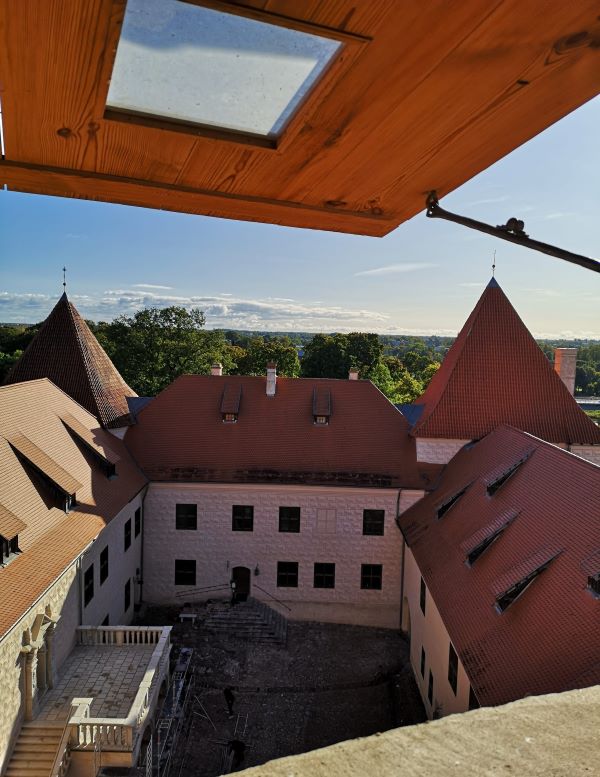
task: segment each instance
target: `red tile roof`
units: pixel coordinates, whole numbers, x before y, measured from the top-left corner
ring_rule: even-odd
[[[482,705],[502,704],[530,694],[543,694],[600,682],[600,601],[586,588],[589,575],[600,571],[600,468],[574,455],[510,427],[503,425],[480,441],[460,451],[446,467],[437,489],[400,516],[401,528],[479,700]],[[548,566],[501,615],[494,609],[497,597],[552,558]],[[531,447],[535,451],[491,497],[488,492],[489,473],[501,466],[507,469]],[[474,538],[490,536],[503,523],[509,523],[490,546],[468,567],[464,561]],[[468,483],[472,485],[441,519],[436,518],[436,505]]]
[[[12,531],[17,531],[21,553],[4,568],[0,569],[0,637],[19,620],[22,615],[63,572],[101,531],[146,485],[146,480],[127,451],[123,442],[98,426],[98,420],[46,379],[0,387],[0,528],[8,523]],[[38,463],[48,467],[48,462],[60,462],[60,470],[77,485],[77,505],[67,514],[58,507],[47,505],[10,442],[20,435],[43,454]],[[64,424],[64,417],[72,418],[78,427],[84,428],[98,450],[106,454],[110,450],[118,456],[116,467],[117,477],[109,479],[100,468],[90,464],[90,459]],[[57,478],[57,471],[52,471],[52,476]]]
[[[122,426],[130,423],[127,401],[126,397],[137,397],[135,393],[124,381],[73,304],[68,301],[64,293],[34,338],[19,360],[14,366],[4,382],[8,384],[43,378],[48,378],[97,418],[104,427]]]
[[[600,444],[600,428],[580,409],[523,323],[496,281],[492,279],[468,319],[425,392],[410,409],[422,409],[411,431],[417,437],[472,440],[480,438],[500,424],[507,423],[554,443]]]
[[[151,480],[178,481],[320,483],[335,485],[429,487],[428,477],[417,470],[415,440],[408,435],[408,423],[402,415],[371,382],[319,379],[278,378],[275,397],[266,396],[266,379],[262,377],[184,375],[177,379],[139,413],[136,425],[129,428],[125,437],[126,445]],[[314,387],[331,396],[329,425],[314,425]],[[227,397],[240,397],[238,421],[234,423],[222,423],[224,389]]]

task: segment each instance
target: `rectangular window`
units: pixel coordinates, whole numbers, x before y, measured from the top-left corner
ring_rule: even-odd
[[[129,519],[125,522],[124,529],[124,551],[127,551],[131,544],[131,519]]]
[[[317,509],[317,532],[321,534],[335,534],[337,529],[336,510],[334,509]]]
[[[176,504],[176,530],[197,530],[197,504]]]
[[[314,588],[324,588],[331,589],[335,588],[335,563],[314,563]]]
[[[385,510],[364,509],[363,512],[363,535],[375,535],[380,536],[384,535],[384,524]]]
[[[130,606],[131,602],[131,581],[130,579],[125,583],[124,592],[124,611],[127,612]]]
[[[253,506],[233,505],[232,510],[232,531],[244,531],[253,532],[253,513],[254,509]]]
[[[179,585],[192,586],[196,585],[196,560],[183,560],[179,559],[175,561],[175,585]]]
[[[361,589],[382,590],[382,565],[378,564],[361,564]]]
[[[140,535],[141,529],[141,513],[142,515],[141,507],[136,509],[134,519],[134,535],[136,538]]]
[[[279,506],[279,532],[296,533],[300,533],[300,507],[291,507]]]
[[[448,675],[448,681],[455,695],[456,695],[457,691],[458,662],[458,656],[451,643],[449,646]]]
[[[421,578],[420,585],[420,607],[424,615],[426,611],[426,587],[423,578]]]
[[[86,606],[90,603],[93,598],[94,594],[94,566],[92,563],[85,572],[84,575],[84,606]]]
[[[108,577],[109,573],[109,549],[107,545],[102,551],[100,555],[100,583],[101,585],[105,582]]]
[[[431,706],[433,703],[433,685],[434,681],[432,673],[430,669],[429,673],[428,684],[428,700]]]
[[[421,653],[421,658],[420,669],[421,675],[424,680],[425,676],[426,654],[424,649],[422,646]]]
[[[298,588],[298,562],[278,562],[277,567],[277,587],[289,587]]]

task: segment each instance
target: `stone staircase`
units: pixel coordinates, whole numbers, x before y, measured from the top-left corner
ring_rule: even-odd
[[[32,721],[25,723],[22,727],[4,777],[51,777],[51,770],[59,748],[64,731],[64,726]]]
[[[232,637],[256,643],[285,645],[287,641],[287,620],[279,613],[264,603],[250,597],[247,601],[238,603],[233,607],[225,603],[214,606],[207,616],[203,623],[203,628],[212,633],[222,633]]]

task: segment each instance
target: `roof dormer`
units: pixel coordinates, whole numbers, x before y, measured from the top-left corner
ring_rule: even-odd
[[[315,425],[322,426],[327,426],[329,423],[331,415],[331,391],[327,388],[316,386],[313,390],[313,420]]]
[[[241,385],[226,384],[224,388],[221,400],[220,410],[223,423],[235,423],[238,419],[241,401],[241,396],[242,392]]]

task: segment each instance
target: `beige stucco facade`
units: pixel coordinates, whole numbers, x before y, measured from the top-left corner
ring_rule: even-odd
[[[153,484],[149,486],[145,502],[144,563],[144,600],[152,602],[179,602],[227,595],[233,567],[243,566],[251,570],[251,595],[274,604],[272,596],[284,602],[290,610],[285,613],[293,619],[308,619],[399,628],[402,538],[395,522],[396,516],[422,497],[422,491],[325,487],[212,484]],[[192,587],[175,585],[174,569],[176,559],[196,559],[196,584]],[[232,505],[254,506],[253,532],[232,531]],[[300,506],[300,533],[279,532],[279,506]],[[177,503],[197,505],[197,530],[177,530],[175,518]],[[363,535],[363,509],[385,510],[383,536]],[[379,564],[383,567],[381,591],[361,589],[361,564]],[[277,561],[298,562],[298,587],[277,587]],[[335,563],[335,589],[314,588],[314,563]],[[222,585],[221,590],[193,590]]]
[[[133,616],[133,579],[140,564],[142,534],[134,538],[134,513],[143,501],[138,494],[108,525],[88,547],[43,594],[38,600],[0,640],[0,775],[4,772],[22,723],[27,718],[35,718],[46,691],[52,688],[64,662],[71,652],[76,643],[76,627],[82,624],[99,625],[108,613],[112,623],[128,624]],[[94,597],[86,608],[83,601],[83,573],[93,563],[94,565]],[[99,556],[102,549],[109,545],[109,576],[102,587],[99,583]],[[124,524],[128,519],[132,519],[132,545],[126,554],[123,549]],[[123,611],[125,580],[132,578],[132,604],[127,613]]]
[[[436,606],[428,590],[425,596],[425,614],[421,608],[420,602],[421,590],[421,574],[410,548],[406,548],[404,563],[403,627],[410,635],[410,658],[417,684],[429,719],[469,710],[470,683],[459,658],[457,669],[457,688],[455,694],[448,679],[450,638]],[[431,671],[433,679],[431,702],[428,697],[429,677]],[[422,673],[422,650],[425,650],[425,659]]]

